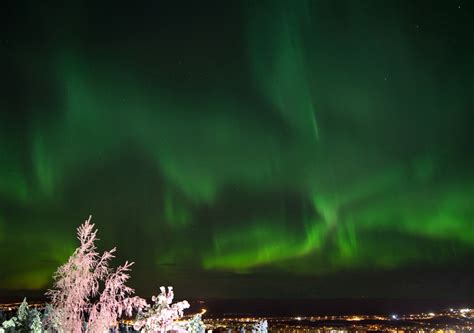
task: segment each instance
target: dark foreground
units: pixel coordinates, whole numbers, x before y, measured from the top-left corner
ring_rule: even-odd
[[[255,323],[264,320],[268,321],[268,332],[297,333],[309,333],[378,332],[474,332],[474,315],[473,302],[465,301],[395,300],[343,300],[339,299],[321,300],[243,300],[192,300],[188,316],[206,309],[203,319],[208,331],[232,333],[252,332]],[[18,303],[11,303],[0,306],[1,310],[6,314],[15,312]],[[120,332],[134,332],[130,325],[121,325]],[[41,301],[29,301],[32,306],[41,308],[45,303]]]

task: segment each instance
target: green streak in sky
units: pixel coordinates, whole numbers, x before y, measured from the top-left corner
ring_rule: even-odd
[[[398,231],[429,238],[449,239],[472,244],[474,240],[474,232],[471,227],[474,216],[472,208],[474,193],[472,183],[462,184],[453,183],[449,185],[443,185],[438,188],[432,189],[428,194],[424,188],[409,193],[399,192],[393,194],[382,201],[372,203],[371,207],[363,210],[352,218],[359,220],[359,227],[363,229],[372,229],[379,228],[394,229]]]
[[[473,61],[471,45],[461,40],[473,23],[454,8],[432,13],[425,17],[412,17],[419,5],[399,2],[297,1],[245,1],[229,16],[211,15],[205,24],[190,27],[186,15],[180,25],[150,9],[150,21],[136,22],[125,30],[122,21],[85,7],[55,15],[55,21],[42,16],[28,25],[45,34],[43,43],[0,43],[0,52],[6,55],[8,64],[0,99],[0,288],[42,288],[51,282],[51,273],[74,251],[74,230],[84,216],[94,214],[106,246],[117,246],[125,258],[138,262],[133,271],[143,285],[160,276],[233,276],[231,272],[264,274],[285,273],[293,279],[359,271],[402,270],[413,265],[431,269],[449,265],[464,267],[471,263],[474,249],[474,161],[472,150]],[[442,30],[432,22],[448,19]]]
[[[54,165],[51,156],[48,156],[49,152],[44,143],[41,135],[38,135],[33,143],[34,148],[33,151],[33,164],[35,168],[35,174],[38,184],[39,189],[46,195],[50,195],[54,192],[55,188],[55,174]]]
[[[11,150],[13,148],[6,145],[2,145],[1,143],[6,141],[7,138],[0,137],[0,193],[2,195],[21,202],[24,202],[28,200],[30,193],[26,177],[18,160],[18,154]]]
[[[287,3],[278,0],[270,11],[267,6],[255,6],[249,16],[248,28],[250,61],[257,86],[272,107],[276,110],[293,126],[295,131],[303,136],[319,139],[319,132],[315,112],[313,98],[311,94],[311,69],[306,65],[304,40],[302,32],[311,26],[308,16],[307,7],[302,0],[297,6],[291,6]]]
[[[259,221],[254,221],[246,228],[239,228],[235,230],[226,230],[215,235],[213,253],[205,256],[203,262],[204,269],[219,269],[243,271],[247,270],[253,267],[264,265],[291,258],[298,258],[318,249],[321,245],[324,234],[325,226],[317,223],[312,224],[306,228],[305,232],[296,232],[272,221],[273,222]]]
[[[67,260],[67,259],[73,252],[76,244],[73,241],[74,234],[72,232],[70,238],[66,239],[63,234],[46,230],[36,227],[26,232],[18,233],[18,226],[6,225],[3,229],[4,233],[4,237],[0,239],[2,250],[0,253],[0,261],[10,263],[3,267],[4,273],[0,275],[0,285],[5,288],[10,289],[39,289],[46,288],[51,282],[52,275],[59,265]],[[15,246],[19,241],[23,247],[21,252],[18,253]],[[11,258],[16,258],[12,263]]]
[[[7,289],[20,289],[27,290],[29,289],[34,290],[43,289],[49,286],[51,280],[51,276],[55,271],[51,269],[36,269],[32,268],[30,271],[22,273],[15,275],[9,275],[8,278],[1,280],[2,286]]]
[[[165,219],[175,226],[183,226],[187,225],[190,221],[191,216],[189,210],[177,200],[173,198],[172,194],[168,193],[164,195],[164,215]]]

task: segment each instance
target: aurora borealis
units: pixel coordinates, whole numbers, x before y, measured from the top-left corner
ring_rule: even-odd
[[[52,273],[76,248],[75,228],[92,213],[103,249],[117,246],[119,259],[135,261],[130,285],[143,295],[151,294],[161,285],[173,285],[179,294],[191,297],[376,297],[474,298],[474,260],[474,44],[473,3],[466,1],[233,1],[166,4],[159,2],[77,1],[50,7],[35,1],[13,1],[1,11],[0,53],[2,61],[0,107],[0,291],[41,290],[50,286]]]

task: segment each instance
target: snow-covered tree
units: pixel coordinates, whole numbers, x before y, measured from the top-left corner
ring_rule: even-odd
[[[28,319],[29,307],[28,302],[27,304],[26,298],[24,298],[17,311],[17,316],[18,322],[22,323],[22,324],[26,323]]]
[[[123,266],[118,267],[116,271],[108,275],[104,283],[105,284],[104,289],[100,295],[98,302],[93,305],[89,314],[88,327],[91,332],[107,331],[111,326],[115,326],[119,317],[124,313],[130,317],[134,308],[142,308],[146,305],[146,301],[138,297],[128,297],[128,295],[134,292],[130,287],[124,286],[129,277],[128,273],[131,263],[126,262]]]
[[[194,315],[188,322],[186,326],[187,326],[187,332],[190,333],[205,333],[205,325],[202,320],[202,314],[201,313]]]
[[[77,229],[77,235],[80,245],[74,252],[65,264],[59,267],[53,277],[55,281],[52,289],[47,292],[51,300],[52,310],[47,321],[51,327],[60,332],[99,332],[106,331],[117,325],[117,319],[124,313],[130,316],[133,309],[140,310],[146,303],[142,298],[128,296],[134,293],[133,289],[125,285],[129,277],[130,266],[134,263],[126,263],[115,270],[109,267],[109,262],[114,256],[115,248],[100,255],[95,245],[97,229],[90,223],[91,216]],[[99,290],[103,284],[103,291]]]
[[[46,302],[43,312],[43,316],[42,325],[44,330],[48,332],[53,331],[59,331],[59,323],[55,321],[54,322],[55,318],[53,315],[54,310],[51,304],[47,303]]]
[[[173,289],[172,287],[168,287],[168,292],[163,285],[160,289],[161,293],[157,296],[151,297],[154,304],[143,311],[139,311],[133,328],[142,332],[159,332],[163,333],[171,330],[181,332],[185,332],[186,330],[182,324],[177,321],[183,316],[183,310],[190,307],[188,301],[183,301],[173,304],[172,304],[174,296]]]
[[[3,321],[2,325],[0,328],[0,333],[11,332],[15,332],[16,322],[16,317],[14,317],[8,320],[4,321]]]
[[[40,312],[36,309],[32,309],[34,310],[31,310],[28,317],[29,317],[28,324],[29,332],[35,333],[39,333],[43,332],[41,317],[41,316]]]
[[[38,316],[40,325],[41,325],[41,320],[39,311],[35,309],[29,310],[29,306],[25,297],[22,302],[18,308],[16,316],[13,317],[8,320],[3,322],[0,328],[0,333],[9,332],[14,332],[18,333],[25,332],[31,332],[31,324],[36,316],[37,318]],[[36,332],[41,332],[40,330]]]
[[[16,325],[16,323],[15,318],[11,318],[11,319],[3,321],[1,326],[0,327],[0,333],[11,332],[13,331]]]
[[[252,331],[252,332],[259,333],[267,333],[268,331],[268,325],[267,320],[262,320],[254,324]]]

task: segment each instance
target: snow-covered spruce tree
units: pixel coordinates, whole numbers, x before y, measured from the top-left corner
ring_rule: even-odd
[[[183,315],[183,310],[190,307],[188,301],[183,301],[173,304],[172,304],[174,296],[173,289],[172,287],[168,287],[168,293],[163,285],[160,289],[161,293],[157,296],[151,297],[154,304],[143,311],[139,311],[133,328],[142,332],[159,332],[163,333],[169,331],[186,332],[185,324],[178,323],[178,321]]]
[[[267,320],[262,320],[254,324],[252,331],[252,332],[259,333],[267,333],[268,331],[268,325]]]
[[[0,327],[0,333],[3,333],[16,332],[15,328],[16,326],[16,317],[14,317],[10,319],[2,322],[2,324]]]
[[[29,306],[25,297],[22,302],[18,308],[16,316],[9,319],[11,320],[4,321],[0,327],[0,333],[8,332],[23,333],[32,332],[38,333],[42,331],[34,331],[31,327],[34,320],[39,320],[39,324],[41,328],[41,319],[39,311],[35,309],[29,310]]]
[[[77,234],[80,245],[74,252],[65,264],[59,267],[53,277],[54,281],[53,288],[46,293],[50,297],[52,309],[48,319],[50,328],[60,332],[76,333],[81,332],[100,332],[107,331],[117,325],[117,319],[124,313],[130,316],[133,309],[141,310],[146,304],[145,300],[138,297],[128,297],[134,293],[133,289],[125,285],[129,277],[130,266],[134,263],[126,263],[115,270],[109,267],[109,262],[114,256],[115,248],[100,255],[96,250],[95,244],[97,231],[91,223],[91,216],[77,229]],[[102,285],[104,286],[102,291],[100,290]]]
[[[29,316],[28,326],[29,328],[29,332],[35,333],[39,333],[43,332],[41,317],[41,316],[40,312],[36,309],[34,309],[30,311]]]
[[[17,320],[20,326],[27,326],[28,316],[29,310],[29,306],[26,300],[26,298],[24,298],[17,311]]]
[[[14,331],[16,324],[16,318],[14,317],[8,320],[4,320],[1,325],[0,328],[0,333],[5,333],[14,332]]]
[[[194,315],[187,323],[187,332],[190,333],[205,333],[205,325],[202,320],[202,314],[201,313]]]

